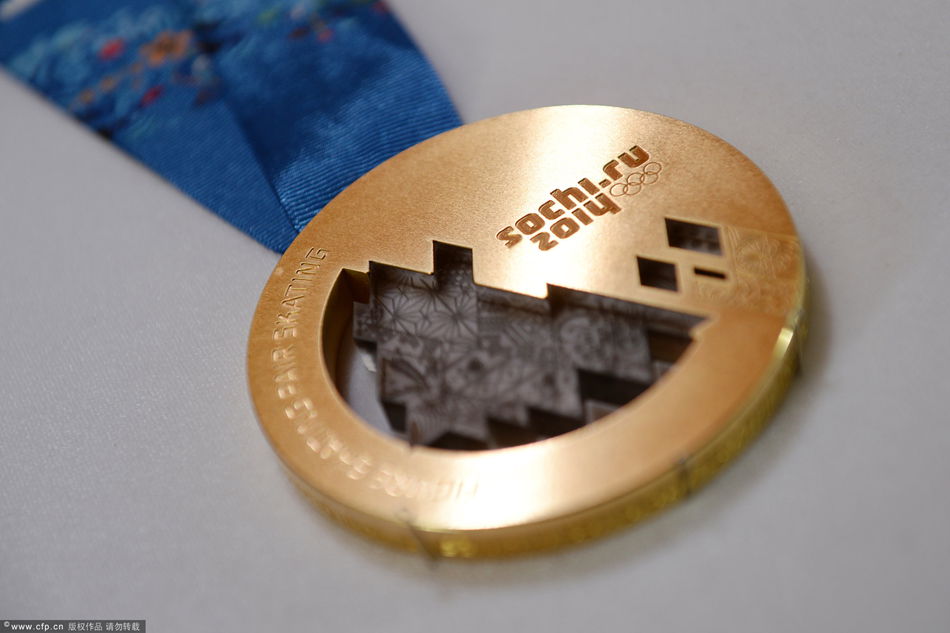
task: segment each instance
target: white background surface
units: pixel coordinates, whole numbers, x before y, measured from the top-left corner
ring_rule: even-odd
[[[950,4],[939,2],[444,2],[393,0],[395,8],[437,68],[466,121],[524,108],[563,103],[604,103],[661,112],[704,127],[742,149],[772,177],[796,218],[812,267],[814,315],[804,374],[763,439],[705,491],[657,519],[597,544],[559,554],[505,562],[431,565],[350,536],[311,509],[287,480],[256,424],[245,387],[245,344],[250,315],[276,257],[12,81],[0,75],[0,618],[147,618],[150,631],[594,631],[950,631],[950,415],[947,411],[950,293],[950,120]]]

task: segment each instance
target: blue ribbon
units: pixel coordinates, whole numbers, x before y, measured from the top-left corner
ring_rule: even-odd
[[[431,67],[383,3],[359,1],[215,0],[45,0],[16,12],[25,0],[8,0],[0,5],[0,62],[95,130],[154,169],[188,194],[267,246],[281,253],[316,213],[348,184],[382,161],[412,145],[459,124],[459,118]]]

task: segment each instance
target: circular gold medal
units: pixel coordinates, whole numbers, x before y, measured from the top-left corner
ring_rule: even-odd
[[[519,112],[464,126],[417,145],[368,172],[331,202],[287,249],[264,289],[251,329],[248,364],[252,396],[265,434],[298,483],[326,513],[366,535],[397,546],[449,557],[499,556],[586,541],[648,516],[700,487],[757,435],[788,385],[802,334],[805,279],[802,253],[792,222],[776,189],[751,161],[724,141],[684,122],[644,112],[600,106],[568,106]],[[358,415],[337,388],[339,356],[354,345],[363,349],[373,373],[385,422],[376,429]]]

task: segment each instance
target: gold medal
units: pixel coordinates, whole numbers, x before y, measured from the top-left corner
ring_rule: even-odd
[[[313,220],[281,258],[263,293],[252,324],[248,358],[251,392],[263,429],[296,481],[326,513],[361,533],[396,546],[448,557],[500,556],[586,541],[647,517],[702,486],[761,430],[791,380],[804,327],[805,274],[801,249],[784,202],[764,174],[744,155],[715,136],[681,121],[634,110],[595,106],[567,106],[519,112],[464,126],[422,143],[378,166],[344,191]],[[339,355],[355,345],[364,349],[374,368],[385,428],[375,428],[359,417],[337,388]]]

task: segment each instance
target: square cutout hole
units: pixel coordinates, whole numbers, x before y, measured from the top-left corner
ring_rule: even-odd
[[[669,246],[678,248],[717,255],[722,255],[719,231],[717,227],[666,218],[665,220]]]
[[[674,291],[678,291],[678,286],[676,276],[676,268],[675,264],[641,257],[637,257],[638,267],[640,279],[642,285]]]

